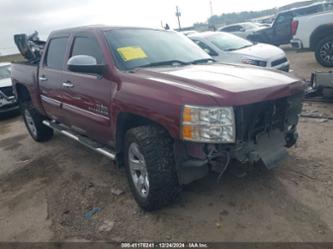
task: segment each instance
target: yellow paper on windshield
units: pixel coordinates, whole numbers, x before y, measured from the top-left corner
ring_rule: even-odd
[[[148,57],[144,51],[141,47],[136,47],[132,46],[130,47],[122,47],[117,49],[117,51],[125,62],[139,59],[143,59]]]

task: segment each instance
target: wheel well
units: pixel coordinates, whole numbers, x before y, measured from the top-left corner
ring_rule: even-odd
[[[333,23],[329,25],[324,25],[317,28],[312,34],[310,38],[310,47],[313,51],[315,48],[317,43],[324,38],[330,35],[333,35],[333,31],[332,26],[333,28]]]
[[[19,83],[17,83],[16,86],[16,90],[19,103],[20,103],[31,100],[31,97],[27,88],[27,87]]]
[[[116,131],[116,147],[117,153],[121,153],[123,148],[125,135],[128,130],[139,126],[150,125],[158,126],[162,129],[167,130],[159,124],[154,121],[144,117],[130,113],[120,113],[118,116],[117,120]]]

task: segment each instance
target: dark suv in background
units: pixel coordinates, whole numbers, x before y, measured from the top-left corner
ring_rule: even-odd
[[[253,34],[246,37],[250,40],[254,42],[260,42],[267,43],[279,46],[279,45],[288,44],[292,38],[292,37],[296,31],[297,27],[293,27],[292,22],[293,18],[297,16],[301,16],[314,14],[326,10],[328,4],[320,2],[320,3],[312,4],[304,7],[283,11],[278,13],[273,23],[270,27],[259,30]]]

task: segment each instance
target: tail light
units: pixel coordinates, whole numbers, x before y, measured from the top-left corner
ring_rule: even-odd
[[[293,20],[291,24],[291,32],[293,36],[296,34],[298,27],[299,22],[297,20]]]

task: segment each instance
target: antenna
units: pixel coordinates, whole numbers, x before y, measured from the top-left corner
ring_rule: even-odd
[[[179,31],[181,31],[181,25],[180,20],[181,12],[179,10],[178,6],[176,6],[176,16],[178,20]]]

